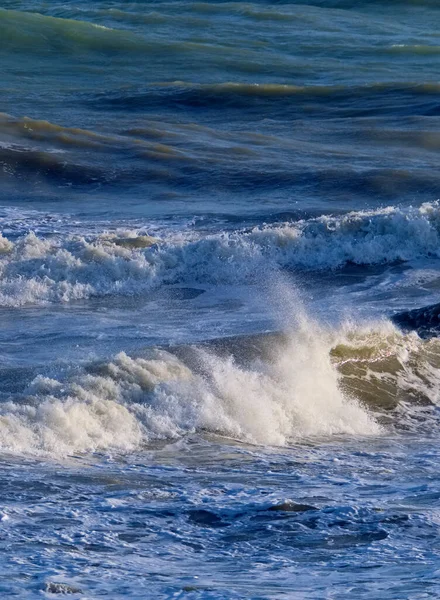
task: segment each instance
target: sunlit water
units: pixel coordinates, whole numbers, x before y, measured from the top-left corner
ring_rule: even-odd
[[[439,599],[439,425],[440,343],[426,331],[400,331],[389,319],[398,312],[438,302],[440,241],[439,168],[440,87],[438,80],[440,6],[434,0],[275,2],[28,2],[3,1],[0,11],[0,442],[0,591],[3,597],[152,598]]]

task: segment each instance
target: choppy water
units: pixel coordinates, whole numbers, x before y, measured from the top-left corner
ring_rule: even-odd
[[[50,3],[3,1],[0,18],[0,591],[4,598],[102,598],[409,599],[440,598],[439,427],[440,342],[430,331],[401,331],[390,319],[395,313],[437,302],[440,285],[440,83],[440,5],[435,0],[223,2],[107,1]]]

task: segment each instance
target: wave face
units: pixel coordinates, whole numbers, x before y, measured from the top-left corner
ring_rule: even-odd
[[[122,352],[108,361],[91,363],[61,379],[39,375],[21,392],[16,392],[0,405],[0,451],[59,457],[76,453],[103,451],[131,452],[157,441],[177,439],[194,434],[214,433],[250,444],[283,446],[307,439],[324,439],[334,435],[379,436],[392,428],[418,431],[435,427],[435,409],[439,405],[440,359],[440,342],[436,339],[422,340],[415,334],[403,334],[388,322],[366,324],[362,327],[349,324],[336,328],[320,327],[302,313],[293,329],[281,334],[226,339],[198,346],[146,350],[143,356],[132,357]]]
[[[351,396],[356,398],[365,405],[392,414],[395,410],[399,417],[399,426],[414,429],[421,427],[431,428],[435,419],[435,410],[429,419],[430,407],[437,407],[439,402],[440,346],[439,338],[421,339],[415,332],[404,334],[388,321],[384,321],[380,324],[375,323],[358,327],[346,326],[340,340],[333,345],[331,355],[341,375],[342,389]],[[424,425],[419,421],[425,421]]]
[[[264,274],[279,269],[317,271],[328,269],[341,269],[351,264],[362,266],[391,264],[440,255],[440,209],[436,202],[416,208],[402,209],[394,207],[373,211],[359,211],[336,217],[328,216],[275,225],[265,225],[243,230],[204,235],[194,232],[169,233],[153,238],[138,230],[104,234],[39,237],[32,233],[14,239],[0,237],[0,306],[18,306],[30,303],[66,302],[79,299],[111,295],[141,295],[165,285],[182,284],[199,284],[206,285],[260,282]]]
[[[248,443],[266,445],[284,445],[303,438],[340,434],[361,435],[378,435],[382,429],[355,398],[341,391],[338,372],[330,357],[331,336],[308,320],[302,320],[299,328],[285,335],[261,340],[256,352],[254,339],[251,353],[245,340],[241,342],[241,353],[235,354],[225,346],[222,351],[201,347],[186,347],[175,352],[162,350],[150,351],[150,357],[133,358],[122,352],[109,362],[91,364],[78,374],[64,381],[38,375],[20,396],[1,403],[0,450],[60,456],[77,452],[111,450],[130,451],[156,440],[177,438],[196,432],[212,432]]]
[[[7,49],[26,54],[30,49],[34,52],[55,53],[77,53],[80,49],[99,52],[128,51],[136,49],[139,43],[142,49],[142,37],[138,41],[135,34],[80,20],[59,18],[37,13],[0,9],[0,31],[2,36],[7,42]]]

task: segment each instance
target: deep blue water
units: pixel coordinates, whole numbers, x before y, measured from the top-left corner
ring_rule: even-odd
[[[4,598],[100,598],[405,599],[440,598],[439,425],[440,343],[431,331],[402,331],[390,320],[397,312],[438,302],[440,283],[440,83],[440,5],[433,0],[346,0],[222,2],[109,1],[25,2],[3,1],[0,18],[0,591]]]

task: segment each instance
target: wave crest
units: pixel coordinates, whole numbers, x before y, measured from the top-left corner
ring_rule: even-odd
[[[325,436],[337,434],[368,435],[380,433],[381,428],[361,405],[341,391],[338,372],[332,363],[329,351],[330,338],[314,324],[306,320],[299,329],[275,340],[267,354],[253,357],[225,352],[220,353],[206,348],[186,348],[175,351],[153,350],[147,358],[132,358],[122,352],[109,362],[91,365],[65,382],[38,376],[21,396],[0,404],[0,448],[4,451],[59,455],[91,451],[129,451],[155,440],[170,439],[198,432],[210,431],[249,443],[267,445],[283,445],[306,437]]]
[[[440,211],[438,202],[424,204],[418,208],[402,208],[390,207],[374,211],[354,212],[335,217],[329,216],[275,225],[264,225],[250,229],[204,235],[196,232],[166,233],[159,239],[149,238],[143,230],[102,234],[93,236],[39,237],[32,232],[15,240],[0,237],[0,306],[18,306],[29,303],[63,302],[96,296],[144,294],[163,285],[178,284],[231,284],[260,281],[267,272],[279,269],[321,270],[342,268],[348,264],[375,265],[440,256]]]

